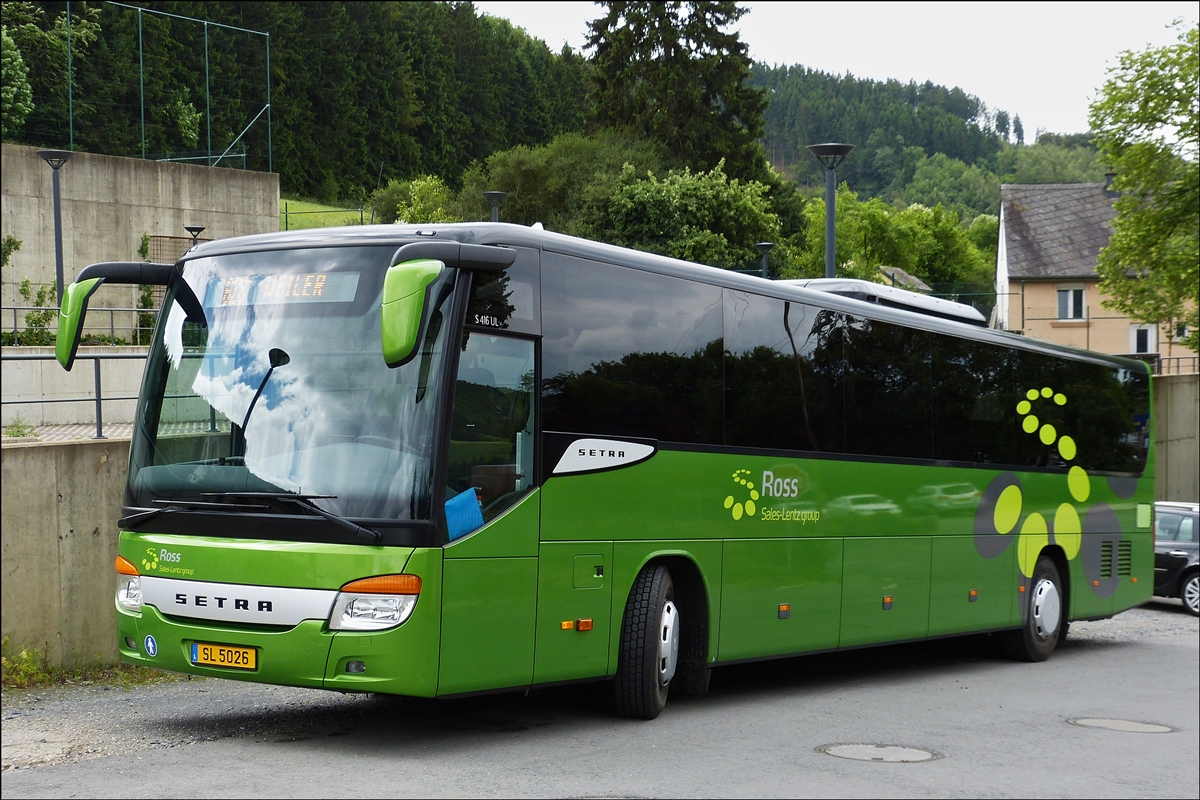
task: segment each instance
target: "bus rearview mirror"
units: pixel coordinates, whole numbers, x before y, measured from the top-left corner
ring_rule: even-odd
[[[102,283],[167,285],[175,271],[174,265],[148,262],[103,262],[86,266],[79,274],[76,280],[64,290],[60,305],[55,347],[56,358],[66,371],[71,371],[81,339],[89,300]]]
[[[429,288],[445,268],[442,261],[427,259],[416,259],[397,264],[389,268],[385,276],[381,309],[381,327],[383,356],[388,368],[397,368],[408,362],[415,355],[424,324],[424,311],[428,301]]]
[[[103,281],[103,278],[92,278],[70,284],[65,290],[60,307],[55,345],[56,359],[65,370],[71,371],[81,337],[89,299]]]

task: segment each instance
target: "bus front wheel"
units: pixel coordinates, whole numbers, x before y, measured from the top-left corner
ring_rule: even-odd
[[[670,571],[664,564],[652,564],[643,568],[635,580],[626,605],[621,632],[615,686],[616,710],[622,717],[652,719],[657,717],[665,705],[670,682],[674,676],[678,662],[681,622]]]
[[[1025,601],[1027,605],[1024,624],[1020,629],[1004,632],[1001,641],[1005,653],[1008,657],[1018,661],[1037,662],[1046,660],[1055,649],[1060,639],[1065,633],[1066,609],[1066,599],[1063,595],[1062,584],[1057,567],[1051,558],[1043,555],[1038,559]]]

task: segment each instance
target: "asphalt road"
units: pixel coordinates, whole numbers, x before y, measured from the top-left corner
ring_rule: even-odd
[[[5,692],[3,702],[3,797],[548,796],[601,797],[704,796],[963,796],[1198,797],[1200,788],[1200,625],[1176,603],[1158,602],[1108,621],[1073,624],[1069,640],[1044,664],[1015,664],[999,658],[989,637],[974,637],[716,669],[707,698],[672,697],[658,721],[638,722],[613,718],[606,684],[452,701],[428,701],[328,693],[215,680],[183,681],[124,690],[88,687],[36,692]],[[817,748],[838,743],[874,743],[926,749],[937,757],[921,763],[865,762],[832,757]],[[1080,727],[1068,721],[1080,718],[1111,718],[1169,726],[1171,733],[1138,733]]]

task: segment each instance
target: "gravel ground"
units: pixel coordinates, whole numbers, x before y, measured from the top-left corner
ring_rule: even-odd
[[[3,772],[179,747],[197,742],[251,737],[280,743],[341,735],[384,713],[419,715],[427,720],[447,705],[437,701],[349,694],[212,679],[197,679],[124,688],[98,686],[4,691],[2,698]],[[1169,639],[1194,640],[1200,635],[1200,620],[1183,612],[1178,601],[1157,600],[1142,608],[1129,611],[1109,620],[1073,623],[1062,649],[1079,652],[1119,643]],[[469,725],[472,729],[505,733],[512,721],[490,712],[488,703],[480,703],[478,713],[446,714],[446,726]],[[986,637],[968,637],[934,649],[928,657],[932,662],[944,662],[946,648],[972,650],[977,658],[992,655]],[[602,715],[606,712],[607,693],[599,687],[572,688],[581,704]],[[792,659],[775,668],[766,665],[717,669],[713,684],[721,682],[723,670],[732,677],[756,668],[766,676],[797,661]],[[904,645],[908,648],[932,647],[928,645]]]

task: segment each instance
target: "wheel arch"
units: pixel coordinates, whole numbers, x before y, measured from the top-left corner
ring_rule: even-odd
[[[664,549],[646,554],[631,575],[630,587],[624,592],[619,602],[614,602],[614,638],[618,638],[626,606],[633,583],[632,579],[648,566],[661,564],[670,569],[683,622],[680,646],[680,663],[706,664],[716,659],[716,623],[714,616],[718,610],[712,600],[714,593],[709,577],[700,566],[697,558],[687,550]],[[611,667],[614,672],[616,664],[614,656]]]

